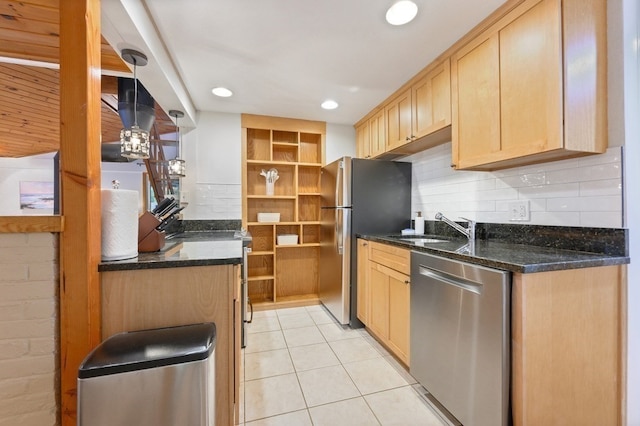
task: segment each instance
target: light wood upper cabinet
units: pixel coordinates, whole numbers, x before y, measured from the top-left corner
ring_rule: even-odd
[[[371,158],[370,137],[370,130],[369,121],[365,121],[356,128],[356,156],[359,158]]]
[[[417,139],[427,135],[445,127],[451,125],[451,90],[450,67],[450,60],[448,59],[432,70],[413,85],[411,89],[412,95],[412,139]]]
[[[447,58],[427,72],[385,106],[386,134],[386,153],[405,155],[417,152],[450,140],[449,133],[440,133],[451,125],[451,87],[450,60]]]
[[[607,135],[596,130],[577,133],[578,119],[587,128],[600,129],[606,121],[606,111],[593,112],[597,102],[607,102],[600,85],[606,85],[606,72],[601,71],[598,62],[606,60],[605,46],[594,42],[592,46],[587,46],[582,39],[579,44],[588,48],[584,55],[592,54],[590,63],[579,63],[577,57],[567,61],[576,45],[568,45],[566,34],[574,34],[574,27],[581,25],[593,39],[604,38],[603,29],[592,22],[602,6],[603,0],[585,1],[582,13],[567,13],[577,7],[577,0],[527,0],[451,56],[453,164],[458,169],[490,170],[592,153],[605,152]],[[576,100],[578,95],[568,95],[562,82],[581,78],[578,69],[591,79],[580,87],[585,91],[580,101],[568,105],[564,98]],[[590,32],[585,22],[593,26]]]
[[[412,109],[411,100],[411,91],[409,88],[385,106],[385,113],[387,130],[386,149],[388,151],[401,146],[411,141],[412,126],[411,121]]]
[[[381,110],[356,128],[356,137],[357,141],[356,150],[356,154],[358,158],[373,158],[385,152],[386,146],[386,138],[385,111]]]
[[[385,113],[383,109],[369,120],[370,130],[370,155],[374,158],[385,152],[387,137],[386,130]]]

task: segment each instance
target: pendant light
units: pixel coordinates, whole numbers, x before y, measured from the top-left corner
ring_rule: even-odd
[[[176,158],[169,160],[168,168],[169,170],[169,178],[174,179],[185,177],[186,166],[186,162],[178,157],[182,156],[181,155],[181,140],[180,129],[178,125],[178,119],[184,116],[184,112],[177,110],[170,110],[169,113],[170,116],[175,117],[176,123]]]
[[[145,66],[147,63],[147,56],[140,52],[132,49],[122,49],[122,59],[133,65],[134,77],[134,122],[131,128],[123,128],[120,133],[121,155],[124,157],[136,159],[148,159],[150,156],[149,132],[139,127],[137,121],[137,106],[138,84],[136,72],[137,66]]]

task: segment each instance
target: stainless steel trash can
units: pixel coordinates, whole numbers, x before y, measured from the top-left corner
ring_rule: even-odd
[[[215,424],[215,349],[216,327],[212,322],[174,327],[121,333],[108,338],[85,358],[78,370],[78,426],[173,426],[177,425],[192,426],[211,426]]]

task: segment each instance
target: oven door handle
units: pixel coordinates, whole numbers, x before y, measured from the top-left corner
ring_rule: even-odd
[[[435,271],[424,266],[420,264],[419,269],[420,275],[446,284],[457,287],[463,290],[468,291],[480,295],[482,294],[482,285],[477,283],[472,282],[460,277],[452,276],[441,272]]]

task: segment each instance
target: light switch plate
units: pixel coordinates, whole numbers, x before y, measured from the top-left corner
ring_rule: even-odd
[[[510,216],[510,221],[530,221],[530,215],[529,200],[521,200],[508,203],[509,212]]]

